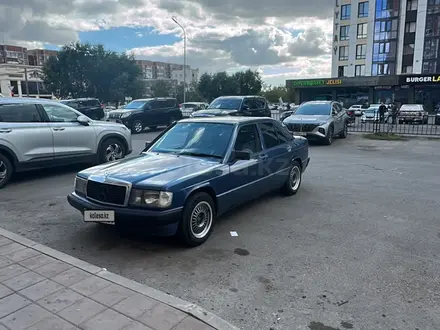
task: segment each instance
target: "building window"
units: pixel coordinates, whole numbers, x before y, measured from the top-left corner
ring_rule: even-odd
[[[413,73],[413,66],[403,66],[402,71],[402,73],[411,74]]]
[[[342,40],[340,41],[349,40],[349,30],[350,26],[348,25],[344,25],[346,26],[341,26],[340,29],[340,40]]]
[[[398,17],[399,13],[400,1],[392,0],[376,0],[376,19],[380,19],[394,17]]]
[[[341,8],[341,20],[346,20],[350,19],[351,13],[351,5],[349,4],[345,5],[342,5]]]
[[[418,0],[408,0],[407,3],[407,11],[417,10],[418,4]]]
[[[348,60],[349,56],[349,47],[347,46],[341,46],[339,49],[339,60],[344,61],[344,60]]]
[[[372,70],[372,74],[375,75],[389,75],[393,74],[394,70],[394,63],[373,63]]]
[[[367,0],[366,2],[360,2],[358,5],[358,16],[359,18],[368,17],[369,4]]]
[[[425,74],[436,73],[437,71],[437,61],[424,61],[422,67],[422,73]]]
[[[355,76],[365,76],[365,65],[356,65],[355,68]]]
[[[366,57],[367,46],[366,44],[356,45],[356,59],[365,59]]]
[[[347,70],[348,66],[339,66],[338,69],[338,77],[343,77],[347,76]]]
[[[412,33],[416,32],[416,22],[409,22],[405,23],[405,33]]]
[[[440,39],[438,38],[430,38],[425,40],[424,47],[423,58],[426,59],[436,59],[439,57],[440,45]]]
[[[367,38],[367,23],[362,23],[357,25],[357,39],[363,39]]]
[[[398,26],[398,22],[397,18],[392,20],[387,20],[379,21],[375,23],[374,38],[374,40],[381,40],[396,39],[397,37]]]
[[[436,15],[435,16],[431,15],[428,15],[427,17],[426,24],[425,35],[428,36],[440,36],[440,16]]]
[[[373,48],[373,53],[376,54],[386,54],[390,52],[391,48],[391,43],[389,42],[382,42],[378,43],[374,43]]]
[[[406,44],[405,46],[404,44],[403,50],[403,54],[405,55],[409,55],[414,54],[414,49],[415,45],[413,44]]]

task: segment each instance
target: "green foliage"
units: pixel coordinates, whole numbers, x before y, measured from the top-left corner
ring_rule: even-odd
[[[140,79],[141,75],[141,69],[137,66],[133,57],[107,50],[101,45],[84,44],[77,42],[63,47],[56,58],[52,57],[45,64],[43,69],[44,75],[44,84],[55,94],[63,98],[70,96],[74,98],[83,97],[95,97],[99,99],[103,102],[119,102],[124,100],[126,96],[130,96],[134,98],[138,98],[144,96],[144,85]]]
[[[268,101],[274,103],[278,103],[279,101],[280,96],[284,102],[292,102],[289,92],[286,87],[282,86],[268,86],[262,93],[263,97],[264,95]]]
[[[260,94],[263,85],[261,76],[258,71],[246,70],[247,71],[237,72],[233,75],[229,75],[225,72],[221,72],[213,74],[204,73],[200,77],[197,86],[197,90],[200,97],[209,102],[220,96],[231,95],[256,95]]]

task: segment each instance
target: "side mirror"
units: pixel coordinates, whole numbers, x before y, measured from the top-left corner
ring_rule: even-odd
[[[243,105],[242,108],[242,110],[249,110],[250,109],[248,105]]]
[[[83,115],[81,115],[77,117],[77,122],[81,124],[81,125],[88,126],[90,121],[89,118]]]
[[[145,149],[149,149],[152,145],[152,141],[146,141],[145,145]]]
[[[251,153],[246,151],[239,151],[236,150],[232,151],[230,160],[232,161],[243,160],[250,160],[251,158]]]

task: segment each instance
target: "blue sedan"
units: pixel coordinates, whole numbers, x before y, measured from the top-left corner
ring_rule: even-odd
[[[68,202],[84,215],[84,221],[120,225],[134,222],[139,225],[145,225],[153,235],[178,235],[187,246],[196,246],[205,242],[211,234],[216,218],[227,211],[239,205],[250,201],[270,191],[279,189],[286,195],[295,195],[300,187],[303,173],[309,164],[309,147],[306,138],[293,136],[282,124],[270,118],[230,117],[210,117],[185,119],[171,125],[153,141],[147,144],[145,150],[139,155],[133,158],[119,160],[90,168],[79,172],[76,177],[74,191],[68,195]]]

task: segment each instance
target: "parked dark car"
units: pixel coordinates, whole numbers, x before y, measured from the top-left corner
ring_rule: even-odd
[[[167,126],[176,121],[182,119],[182,114],[177,101],[175,98],[151,98],[147,99],[138,99],[132,101],[120,109],[109,112],[107,121],[115,121],[123,124],[130,128],[133,134],[137,134],[142,132],[147,127],[151,129],[155,129],[159,126]]]
[[[104,106],[98,99],[94,98],[81,98],[77,99],[72,99],[59,101],[62,103],[80,112],[90,118],[96,120],[101,120],[105,117]]]
[[[285,195],[294,195],[299,190],[303,173],[309,164],[309,147],[306,138],[293,136],[280,122],[270,118],[249,118],[228,116],[224,117],[196,118],[184,119],[171,125],[152,142],[147,144],[145,150],[139,156],[123,161],[116,161],[105,166],[97,166],[79,172],[76,177],[74,192],[68,195],[69,204],[84,213],[84,222],[102,222],[119,225],[131,222],[148,225],[151,233],[162,235],[179,235],[185,244],[192,246],[200,245],[207,240],[212,231],[216,218],[227,211],[273,190],[280,189]]]
[[[295,113],[285,119],[283,122],[286,127],[296,135],[300,135],[312,139],[322,141],[328,145],[332,144],[333,138],[337,135],[342,138],[346,138],[348,134],[348,124],[350,119],[345,110],[339,102],[329,101],[309,101],[301,104],[295,112]]]
[[[267,101],[264,97],[258,96],[224,96],[216,98],[205,110],[196,111],[191,114],[191,117],[227,116],[239,116],[262,117],[271,117],[271,112]]]

